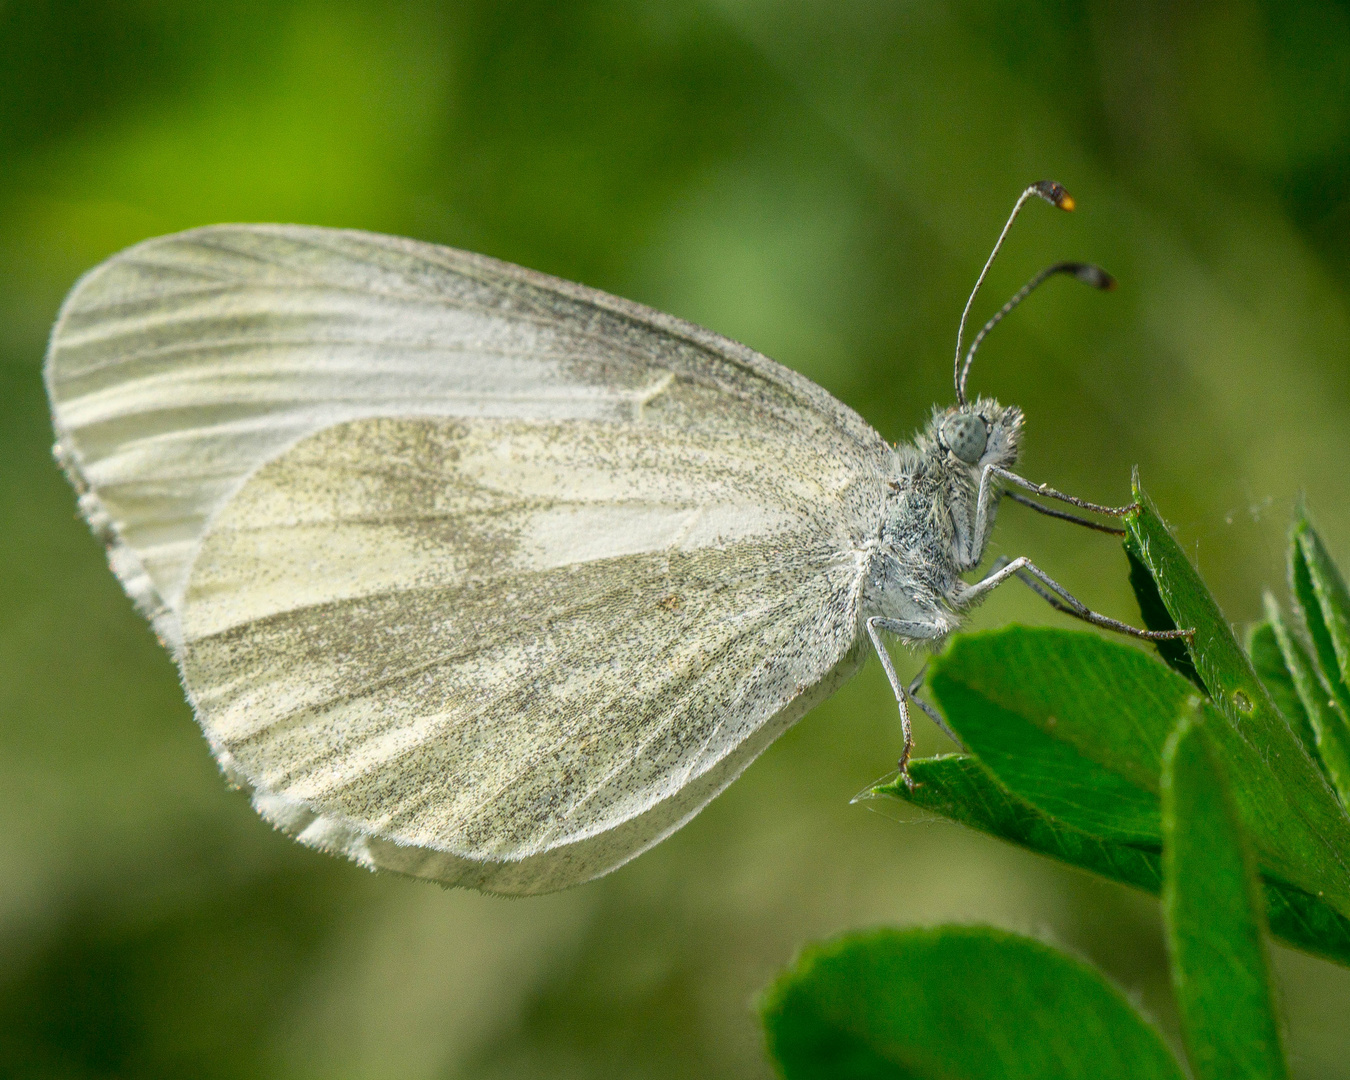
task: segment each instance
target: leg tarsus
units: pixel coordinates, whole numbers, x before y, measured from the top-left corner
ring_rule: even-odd
[[[918,696],[926,675],[927,664],[926,663],[911,682],[907,690],[908,696],[939,728],[954,743],[964,752],[968,752],[966,746],[937,710]]]
[[[1005,563],[965,590],[959,599],[962,606],[1014,576],[1018,577],[1058,610],[1088,623],[1141,639],[1151,641],[1172,640],[1181,638],[1194,639],[1194,628],[1159,631],[1142,630],[1093,611],[1072,595],[1026,557],[1020,557]],[[1032,581],[1033,577],[1048,588],[1055,598],[1051,597]]]
[[[1042,514],[1061,520],[1067,521],[1097,531],[1120,537],[1126,536],[1126,530],[1092,521],[1082,517],[1042,505],[1027,497],[1010,490],[1006,490],[1002,493],[1011,500],[1028,507]]]
[[[1138,503],[1131,503],[1122,507],[1110,507],[1092,503],[1058,491],[1046,484],[1038,484],[997,465],[989,465],[987,470],[995,475],[1037,495],[1058,500],[1088,511],[1119,517],[1125,516],[1138,508]]]

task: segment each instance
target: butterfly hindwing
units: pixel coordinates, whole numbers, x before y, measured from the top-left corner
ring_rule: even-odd
[[[351,422],[311,436],[262,468],[212,521],[194,565],[183,608],[185,681],[209,737],[254,785],[369,838],[456,857],[455,872],[475,876],[532,859],[536,878],[525,887],[556,887],[559,869],[587,878],[638,852],[711,798],[776,734],[853,667],[861,578],[856,527],[869,488],[808,445],[766,463],[756,448],[685,430],[595,421],[376,419]],[[619,850],[596,839],[645,817]],[[589,840],[602,862],[579,858],[576,848]]]

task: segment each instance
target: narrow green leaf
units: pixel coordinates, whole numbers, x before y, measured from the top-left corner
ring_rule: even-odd
[[[1161,856],[1158,848],[1144,848],[1103,839],[1063,823],[1005,789],[973,756],[951,755],[911,763],[912,788],[897,780],[873,789],[872,795],[896,798],[1027,849],[1118,882],[1158,894],[1161,889]],[[1291,946],[1350,967],[1350,921],[1314,896],[1278,881],[1265,881],[1264,887],[1270,930]]]
[[[1178,626],[1196,628],[1190,650],[1195,666],[1227,724],[1210,726],[1210,735],[1233,783],[1233,793],[1245,825],[1266,870],[1313,893],[1323,894],[1344,914],[1350,914],[1350,821],[1317,764],[1313,762],[1262,684],[1207,588],[1152,506],[1135,476],[1134,486],[1137,508],[1126,517],[1127,543],[1154,578],[1169,614]]]
[[[1265,919],[1253,859],[1216,753],[1212,752],[1198,704],[1187,708],[1165,750],[1162,786],[1164,846],[1163,853],[1163,903],[1174,989],[1177,996],[1187,1054],[1196,1080],[1228,1080],[1240,1077],[1256,1080],[1277,1080],[1288,1075],[1276,1015],[1265,938]]]
[[[1339,796],[1343,805],[1350,805],[1350,737],[1314,661],[1297,638],[1290,632],[1273,597],[1267,592],[1265,602],[1268,620],[1293,686],[1302,704],[1313,735],[1312,743],[1317,760]]]
[[[1341,654],[1345,647],[1347,603],[1345,585],[1305,513],[1301,511],[1292,529],[1289,556],[1289,576],[1295,611],[1312,646],[1311,668],[1314,678],[1307,691],[1316,699],[1315,711],[1310,716],[1317,739],[1317,749],[1327,773],[1345,805],[1350,805],[1350,693],[1344,677]]]
[[[1311,756],[1315,756],[1315,736],[1300,696],[1286,662],[1274,628],[1270,621],[1253,624],[1248,631],[1246,646],[1248,655],[1257,674],[1266,687],[1279,710],[1289,722],[1291,729]],[[1266,610],[1270,611],[1275,600],[1266,593]]]
[[[1326,665],[1328,676],[1338,675],[1342,688],[1350,681],[1350,591],[1309,519],[1305,509],[1300,507],[1293,530],[1294,539],[1300,550],[1320,612],[1325,631],[1336,662]]]
[[[1188,650],[1207,693],[1236,726],[1250,728],[1261,734],[1265,742],[1279,741],[1270,730],[1278,713],[1209,591],[1141,488],[1136,472],[1133,483],[1137,508],[1124,518],[1127,530],[1125,546],[1153,576],[1158,592],[1174,626],[1195,628],[1195,635]],[[1288,730],[1281,717],[1278,727]]]
[[[1350,966],[1350,920],[1319,899],[1293,886],[1263,878],[1267,917],[1271,932],[1293,947],[1346,966]]]
[[[883,930],[848,935],[808,948],[764,993],[759,1006],[769,1051],[785,1080],[871,1080],[884,1077],[911,1080],[1041,1080],[1045,1077],[1146,1080],[1181,1080],[1182,1072],[1157,1032],[1113,985],[1092,968],[1035,940],[987,927],[947,927],[901,931]]]
[[[1129,569],[1129,580],[1137,600],[1145,627],[1153,631],[1168,631],[1177,629],[1163,602],[1156,583],[1148,569],[1131,548],[1127,538],[1125,548]],[[1209,693],[1193,663],[1184,640],[1169,639],[1153,643],[1155,649],[1167,665],[1189,680],[1204,693]]]

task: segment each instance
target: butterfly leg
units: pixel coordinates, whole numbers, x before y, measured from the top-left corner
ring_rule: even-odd
[[[988,537],[992,502],[1001,494],[1040,513],[1113,535],[1125,536],[1124,530],[1043,505],[1010,489],[1015,486],[1040,496],[1058,500],[1091,512],[1117,517],[1124,516],[1136,508],[1134,503],[1121,507],[1110,507],[1092,503],[1058,491],[1045,484],[1038,484],[997,465],[991,464],[985,466],[981,473],[972,525],[969,535],[963,535],[958,526],[958,565],[969,569],[981,558]],[[998,480],[1004,481],[1004,486],[999,490]]]
[[[1097,531],[1120,537],[1126,536],[1126,530],[1098,522],[1043,505],[1027,497],[1006,489],[1003,494],[1007,498],[1047,516],[1066,521]]]
[[[907,786],[913,786],[907,768],[913,747],[912,728],[907,701],[911,698],[950,735],[950,730],[924,702],[913,696],[922,680],[922,673],[908,689],[900,682],[889,654],[881,637],[881,630],[912,640],[929,640],[940,637],[946,632],[946,628],[938,624],[890,619],[875,615],[866,620],[867,633],[880,659],[896,699],[901,722],[904,745],[898,763],[901,777]]]
[[[906,692],[908,696],[954,743],[964,751],[967,749],[960,738],[936,709],[918,696],[918,692],[922,687],[926,676],[927,664],[925,664],[908,686]]]
[[[957,598],[957,605],[964,607],[1015,575],[1058,610],[1088,623],[1145,640],[1153,641],[1190,638],[1194,635],[1194,628],[1159,631],[1143,630],[1095,612],[1082,603],[1026,557],[1009,560],[999,559],[992,571],[978,582],[967,587]]]
[[[1016,573],[1018,579],[1054,608],[1067,614],[1077,616],[1079,612],[1069,607],[1043,586],[1024,569]],[[1012,560],[1008,555],[997,557],[989,570],[981,579],[981,584],[1007,566]]]
[[[1137,504],[1133,503],[1118,507],[1113,507],[1097,504],[1060,492],[1046,484],[1038,484],[999,466],[991,464],[986,466],[982,482],[990,474],[1035,494],[1060,501],[1091,512],[1118,517],[1122,517],[1137,509]]]

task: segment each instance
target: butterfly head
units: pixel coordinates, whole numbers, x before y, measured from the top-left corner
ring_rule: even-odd
[[[941,410],[935,410],[929,433],[932,440],[951,464],[967,466],[977,471],[991,464],[1007,468],[1016,462],[1024,414],[1015,406],[1002,406],[996,400],[981,397],[975,401]]]

